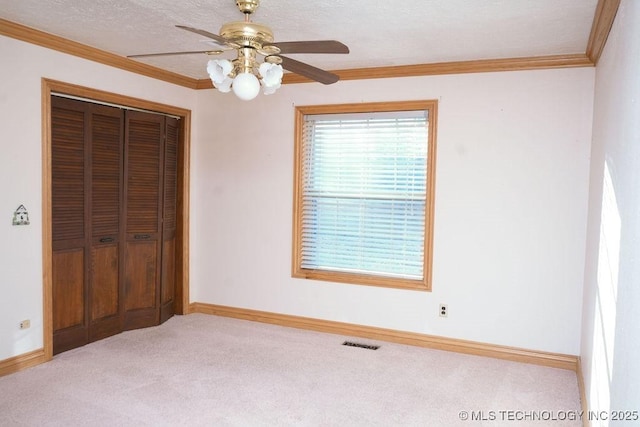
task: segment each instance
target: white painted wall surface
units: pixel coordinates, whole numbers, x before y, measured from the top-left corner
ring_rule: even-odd
[[[640,410],[640,293],[640,2],[633,0],[623,0],[596,71],[596,78],[588,228],[581,355],[589,409],[596,411]],[[638,425],[638,419],[612,425]],[[592,425],[610,425],[594,421]]]
[[[192,178],[191,301],[195,301],[374,326],[566,354],[579,355],[589,161],[593,99],[594,69],[584,68],[338,82],[330,87],[317,84],[285,85],[277,94],[246,102],[236,100],[233,95],[199,90],[197,110],[199,142],[193,149]],[[407,100],[439,99],[433,293],[291,279],[294,105]],[[449,304],[449,318],[440,318],[436,310],[439,303]]]
[[[0,68],[0,124],[2,128],[0,172],[0,260],[0,361],[42,347],[41,138],[41,81],[43,77],[192,109],[191,300],[210,303],[361,324],[561,353],[578,354],[585,242],[589,146],[591,127],[594,69],[571,69],[341,82],[327,87],[317,84],[285,85],[278,94],[245,103],[213,91],[193,91],[0,36],[0,55],[7,59]],[[439,99],[434,271],[433,292],[429,293],[294,279],[290,278],[293,165],[293,105],[403,100]],[[31,226],[11,227],[11,214],[20,203],[30,209]],[[438,303],[449,304],[449,318],[437,317]],[[17,326],[22,319],[31,319],[32,328],[21,332]]]
[[[189,109],[193,109],[196,99],[195,91],[56,52],[9,38],[0,35],[0,128],[2,132],[0,143],[2,150],[0,157],[0,361],[8,358],[41,348],[43,343],[42,274],[42,253],[41,116],[41,78],[43,77]],[[22,203],[28,209],[31,222],[30,226],[12,226],[12,213]],[[26,319],[31,319],[31,329],[19,330],[19,322]]]

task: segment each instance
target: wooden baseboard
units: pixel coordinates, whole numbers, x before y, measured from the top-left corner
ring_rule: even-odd
[[[190,304],[189,312],[222,316],[309,330],[371,339],[428,348],[501,359],[577,371],[579,358],[576,356],[544,352],[476,342],[381,328],[281,314],[195,302]]]
[[[582,407],[586,414],[588,410],[582,367],[578,356],[544,352],[456,339],[368,326],[296,316],[195,302],[188,305],[188,313],[200,313],[247,320],[321,332],[352,336],[421,347],[521,362],[576,371]],[[11,374],[48,361],[43,348],[0,361],[0,376]]]
[[[40,349],[0,361],[0,376],[8,375],[33,366],[43,363],[47,360],[44,349]]]
[[[585,414],[589,414],[589,407],[586,394],[586,389],[584,380],[584,376],[580,357],[578,357],[577,362],[576,368],[576,372],[578,383],[579,392],[581,404],[581,409],[585,415],[582,417],[583,423],[583,427],[590,427],[591,423],[590,424],[589,417]]]

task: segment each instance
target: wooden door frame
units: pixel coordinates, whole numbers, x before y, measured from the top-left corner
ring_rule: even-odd
[[[51,360],[53,356],[52,239],[52,207],[51,122],[51,93],[63,94],[104,103],[126,106],[180,117],[181,133],[179,142],[181,148],[178,154],[178,182],[176,236],[176,314],[188,314],[189,310],[189,200],[191,111],[186,109],[95,89],[43,78],[41,83],[42,89],[42,225],[43,263],[43,344],[45,361]]]

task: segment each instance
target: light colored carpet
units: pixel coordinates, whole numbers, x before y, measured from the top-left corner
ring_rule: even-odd
[[[580,420],[536,421],[524,419],[533,416],[566,418],[564,411],[580,411],[576,374],[570,371],[401,345],[313,332],[214,316],[194,314],[175,317],[158,327],[127,332],[56,356],[51,362],[0,378],[0,426],[289,426],[547,426],[581,426]],[[341,345],[345,339],[382,346],[375,351]],[[475,420],[460,420],[460,411],[476,411]]]

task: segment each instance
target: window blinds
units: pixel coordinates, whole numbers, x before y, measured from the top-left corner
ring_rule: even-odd
[[[424,276],[424,256],[428,129],[427,111],[414,111],[313,115],[306,115],[303,127],[302,161],[301,264],[302,269],[337,271],[421,280]]]

